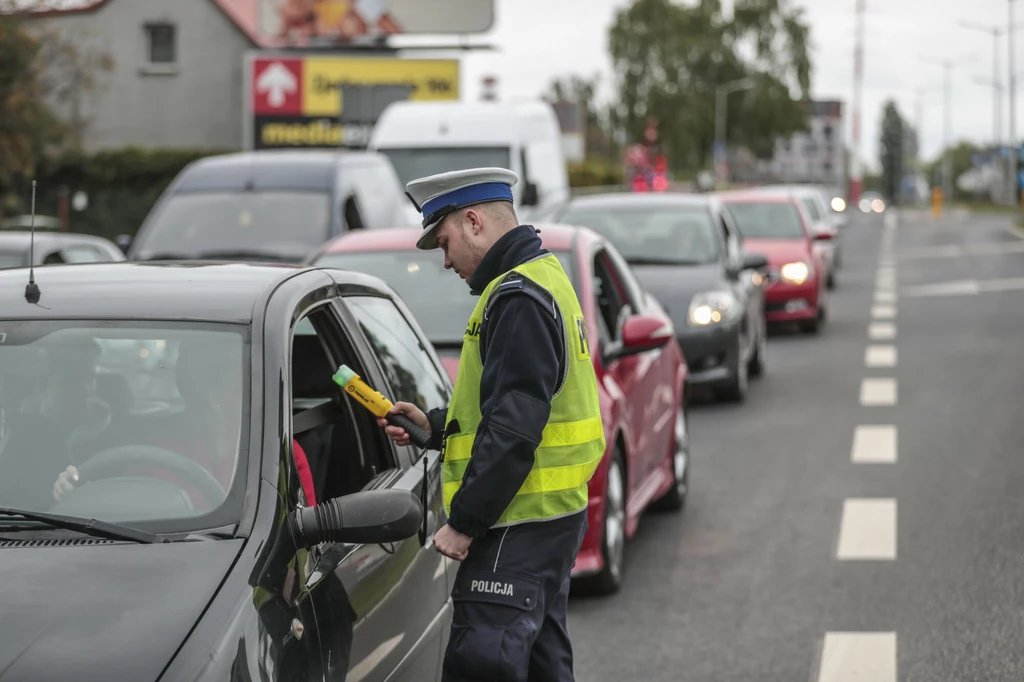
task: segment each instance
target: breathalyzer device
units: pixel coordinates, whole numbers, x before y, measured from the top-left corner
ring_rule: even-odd
[[[389,413],[394,404],[380,393],[374,390],[363,381],[355,372],[345,365],[341,365],[332,378],[338,384],[343,388],[345,392],[376,416],[387,420],[389,424],[404,429],[409,436],[412,443],[423,448],[427,447],[430,437],[426,431],[418,426],[406,415]]]

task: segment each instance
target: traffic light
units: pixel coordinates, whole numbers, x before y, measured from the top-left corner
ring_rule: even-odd
[[[654,161],[654,171],[652,181],[652,187],[654,191],[662,192],[668,190],[668,169],[667,160],[664,155],[658,155]]]

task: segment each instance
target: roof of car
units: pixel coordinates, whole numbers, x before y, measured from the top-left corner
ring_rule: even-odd
[[[72,233],[44,231],[36,231],[35,236],[35,245],[58,243],[110,243],[109,240],[97,236],[78,233]],[[13,249],[28,249],[31,243],[31,231],[24,231],[2,230],[0,234],[0,248]]]
[[[416,242],[422,231],[417,227],[394,227],[390,228],[351,231],[344,234],[325,245],[318,255],[367,251],[411,250],[416,248]],[[574,239],[581,237],[587,239],[600,237],[588,228],[562,224],[539,223],[530,223],[539,230],[543,248],[555,251],[567,251],[572,249]]]
[[[604,206],[619,205],[623,206],[638,205],[672,205],[705,206],[714,201],[714,196],[709,194],[674,192],[630,192],[625,191],[606,193],[575,196],[568,202],[575,206]]]
[[[794,198],[791,193],[775,191],[767,191],[763,188],[749,188],[747,189],[733,190],[718,192],[715,194],[722,202],[739,202],[778,203],[794,203]]]
[[[202,262],[129,262],[36,266],[34,274],[41,296],[38,304],[29,304],[23,295],[29,278],[29,268],[0,269],[0,318],[164,319],[169,320],[197,320],[251,323],[255,303],[267,290],[305,269],[294,265]]]
[[[329,190],[333,186],[339,163],[344,159],[358,160],[378,156],[374,152],[339,150],[262,150],[216,155],[202,158],[194,162],[180,177],[176,191],[252,188],[257,190],[271,188],[283,189],[290,188]]]

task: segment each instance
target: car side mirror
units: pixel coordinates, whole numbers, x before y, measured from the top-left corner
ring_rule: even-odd
[[[674,329],[670,323],[661,318],[647,315],[634,315],[626,319],[623,326],[620,341],[615,341],[608,345],[603,357],[605,364],[620,358],[645,352],[663,347],[674,337]]]
[[[537,185],[532,182],[527,182],[524,186],[521,202],[522,206],[535,206],[539,204],[539,193]]]
[[[359,492],[330,500],[312,507],[305,507],[288,514],[288,524],[297,543],[308,549],[324,542],[363,544],[384,544],[403,541],[417,535],[422,525],[423,517],[423,504],[413,492],[404,490],[375,490]]]
[[[761,271],[766,270],[769,266],[769,261],[763,254],[755,253],[746,253],[743,258],[742,267],[743,270],[754,270]]]
[[[818,241],[828,241],[832,240],[834,236],[831,231],[819,231],[814,234],[813,240]]]
[[[132,236],[128,234],[120,234],[115,237],[115,244],[120,248],[123,253],[127,254],[129,248],[133,240]]]

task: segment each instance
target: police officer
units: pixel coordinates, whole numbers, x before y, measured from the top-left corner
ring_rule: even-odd
[[[445,268],[455,270],[479,299],[467,325],[454,392],[449,407],[425,414],[412,404],[400,402],[394,406],[432,434],[432,447],[442,450],[446,524],[434,535],[434,546],[444,555],[461,562],[453,591],[455,610],[442,673],[446,682],[562,682],[574,680],[572,650],[565,620],[571,571],[587,527],[588,483],[606,448],[596,385],[581,307],[568,277],[555,256],[543,249],[535,228],[518,224],[512,203],[516,173],[495,167],[441,173],[408,183],[406,192],[424,216],[418,249],[442,248]],[[398,444],[409,443],[405,431],[378,421]]]

